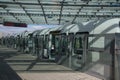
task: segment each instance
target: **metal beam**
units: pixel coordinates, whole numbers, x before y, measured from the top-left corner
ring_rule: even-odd
[[[120,7],[120,3],[116,4],[117,5],[111,4],[112,5],[108,4],[105,5],[101,4],[100,5],[96,3],[96,5],[84,4],[64,4],[62,5],[65,6],[74,6],[83,7],[81,6],[86,7]],[[15,4],[28,5],[39,5],[39,3],[23,3],[19,2],[13,3],[15,2],[10,2],[0,1],[0,4]],[[56,3],[58,4],[53,3],[49,4],[50,3],[41,3],[42,5],[47,6],[61,6],[62,4],[58,3],[60,4]]]
[[[60,15],[59,16],[59,25],[61,22],[61,17],[63,8],[63,4],[65,0],[63,0],[61,3]]]
[[[64,15],[66,14],[62,15],[61,16],[65,17],[63,16],[70,17],[76,17],[74,16],[79,17],[83,17],[81,18],[88,17],[120,17],[120,15],[85,15],[87,14],[83,15],[78,14],[80,15],[70,15],[68,14]],[[28,15],[33,16],[45,16],[42,14],[37,14],[27,13],[29,14]],[[21,15],[25,16],[27,15],[28,14],[22,13],[13,13],[12,14],[16,15],[20,15],[23,16]],[[4,16],[2,15],[8,15],[8,13],[4,12],[0,12],[0,15]],[[47,16],[58,16],[58,14],[47,14]]]
[[[48,23],[45,13],[43,6],[43,4],[41,4],[40,0],[38,0],[38,2],[41,7],[44,17],[46,24],[48,24]]]
[[[22,21],[15,16],[14,14],[10,13],[9,14],[11,15],[15,18],[21,23]]]
[[[27,12],[24,7],[20,4],[17,3],[16,0],[13,0],[13,2],[19,5],[25,12],[32,22],[34,24],[35,23],[33,19],[31,17]]]
[[[7,11],[8,14],[14,17],[17,21],[22,22],[22,21],[15,16],[15,14],[9,12],[9,10],[6,10],[4,7],[3,9]]]
[[[75,23],[74,22],[79,14],[81,10],[80,8],[79,10],[73,19],[71,23]]]
[[[28,17],[29,17],[33,24],[35,23],[33,19],[31,17],[27,12],[23,6],[21,5],[20,5],[22,9],[23,7],[23,9]]]

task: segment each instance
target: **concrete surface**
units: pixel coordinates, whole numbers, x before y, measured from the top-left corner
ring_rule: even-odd
[[[22,80],[102,80],[95,77],[88,75],[89,74],[74,71],[69,68],[65,67],[61,65],[57,65],[56,63],[52,62],[43,62],[35,59],[35,57],[34,57],[29,54],[22,54],[13,49],[8,48],[0,46],[0,56],[3,57],[3,58],[7,64],[13,71],[13,72],[17,73]],[[10,74],[7,74],[7,71],[10,73],[9,70],[8,70],[1,64],[1,71],[3,67],[4,69],[4,75],[9,76]],[[18,79],[10,79],[8,77],[7,80],[16,80]],[[3,75],[3,73],[0,74]],[[6,80],[6,79],[4,79],[2,80]]]
[[[95,77],[88,75],[84,73],[76,72],[61,72],[63,73],[59,72],[55,72],[51,73],[18,73],[19,76],[24,80],[102,80],[100,79],[99,79]]]

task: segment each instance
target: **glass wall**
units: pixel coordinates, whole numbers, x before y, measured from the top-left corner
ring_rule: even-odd
[[[114,65],[115,69],[113,70],[115,70],[114,75],[115,73],[115,80],[120,80],[120,34],[117,34],[116,32],[115,37],[115,52]]]
[[[61,34],[60,45],[60,49],[61,55],[66,55],[67,47],[68,43],[67,42],[67,38],[66,34]]]
[[[114,71],[113,72],[114,68],[113,64],[114,52],[114,40],[115,42],[114,37],[113,35],[89,35],[88,38],[89,42],[88,40],[89,45],[88,43],[88,48],[87,52],[88,51],[86,55],[87,55],[86,58],[87,56],[86,60],[87,59],[86,65],[84,69],[85,69],[85,72],[91,75],[93,75],[99,78],[107,80],[114,80],[114,75],[113,77]]]

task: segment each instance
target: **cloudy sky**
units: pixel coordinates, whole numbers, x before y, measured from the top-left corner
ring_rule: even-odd
[[[43,29],[44,28],[57,27],[59,25],[28,25],[28,27],[26,28],[16,27],[6,26],[0,25],[0,32],[5,35],[6,35],[10,34],[8,35],[19,33],[26,31],[30,31],[31,32],[37,30]]]

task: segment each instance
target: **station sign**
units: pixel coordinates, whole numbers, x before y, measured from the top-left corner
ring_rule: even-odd
[[[20,23],[8,22],[4,22],[3,25],[5,26],[18,27],[27,27],[27,24],[25,23]]]

